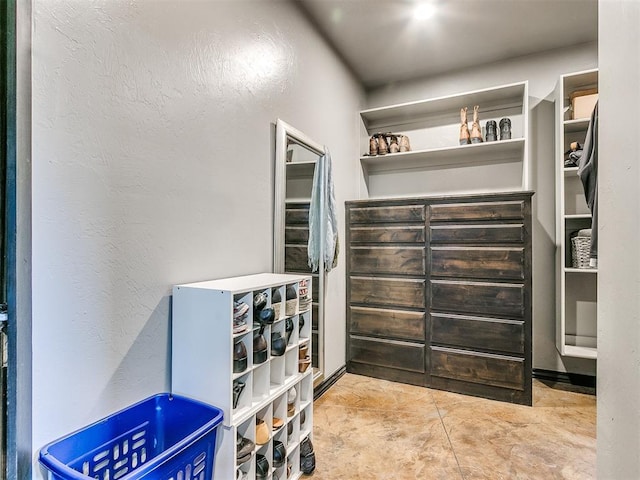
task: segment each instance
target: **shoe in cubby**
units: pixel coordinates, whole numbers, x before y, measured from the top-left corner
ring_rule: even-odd
[[[271,306],[274,310],[276,321],[281,320],[284,316],[285,308],[283,308],[283,303],[282,299],[284,294],[284,286],[277,287],[273,287],[271,291]]]
[[[309,435],[301,440],[299,447],[300,453],[300,470],[303,474],[308,475],[312,474],[314,472],[316,464],[315,454],[311,438]]]
[[[312,323],[310,320],[310,311],[309,311],[300,314],[298,317],[299,342],[309,339],[311,337]]]
[[[285,291],[285,316],[292,316],[296,314],[298,309],[298,294],[297,292],[298,284],[288,284]]]
[[[309,280],[302,280],[299,282],[298,293],[298,300],[299,304],[298,307],[300,312],[306,311],[310,308],[312,300],[311,289],[311,284]]]
[[[249,408],[252,404],[252,373],[248,372],[233,380],[232,385],[232,410],[234,415],[245,409]]]

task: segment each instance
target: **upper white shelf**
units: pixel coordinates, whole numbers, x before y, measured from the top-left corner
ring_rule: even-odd
[[[246,293],[255,290],[262,290],[270,287],[281,286],[295,283],[307,278],[305,275],[279,274],[267,273],[260,273],[251,275],[198,282],[175,286],[177,287],[187,286],[191,288],[196,288],[208,290],[223,290],[231,292],[232,294],[241,293]]]
[[[481,105],[483,114],[515,107],[522,109],[523,101],[526,90],[526,82],[522,82],[486,89],[420,101],[410,102],[360,111],[361,118],[370,135],[371,134],[389,127],[415,123],[419,120],[441,116],[459,118],[460,109],[466,106],[471,108],[475,105]]]
[[[374,156],[364,156],[360,159],[363,166],[367,168],[368,173],[420,169],[434,167],[470,164],[480,164],[513,162],[522,161],[525,142],[522,138],[508,140],[482,143],[397,153]]]
[[[572,133],[584,131],[585,133],[588,128],[589,123],[590,119],[588,118],[583,118],[579,119],[569,120],[564,121],[564,127],[565,133]]]

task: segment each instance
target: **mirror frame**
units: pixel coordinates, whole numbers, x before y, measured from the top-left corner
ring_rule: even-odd
[[[325,154],[325,148],[297,129],[278,118],[276,124],[274,207],[274,235],[273,258],[273,273],[285,273],[285,238],[286,188],[287,178],[286,169],[287,147],[289,142],[295,143],[317,154],[319,158],[315,168],[323,165],[321,159]],[[314,374],[314,387],[324,380],[325,365],[324,330],[324,309],[326,272],[320,267],[318,274],[319,278],[318,307],[318,366],[319,372]]]

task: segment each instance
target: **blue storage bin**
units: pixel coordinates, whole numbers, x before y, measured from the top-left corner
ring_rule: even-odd
[[[211,480],[213,476],[215,447],[218,425],[222,422],[223,414],[220,409],[188,398],[165,393],[153,396],[107,417],[95,423],[48,444],[40,450],[39,460],[51,473],[50,478],[65,480],[69,479],[130,480],[137,479],[172,480]]]

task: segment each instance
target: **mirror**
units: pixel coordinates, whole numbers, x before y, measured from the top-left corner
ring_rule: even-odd
[[[326,273],[312,273],[307,260],[307,246],[309,231],[308,221],[314,174],[322,172],[322,158],[325,152],[324,147],[318,144],[297,129],[278,119],[276,125],[275,184],[274,219],[274,273],[312,274],[312,308],[312,365],[314,372],[314,387],[324,380],[324,306]]]

